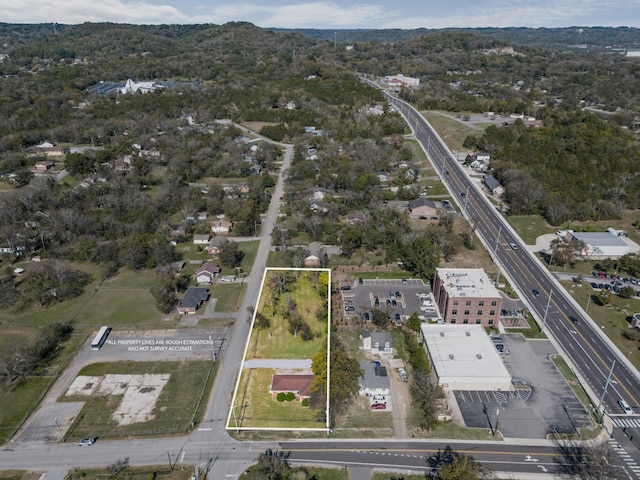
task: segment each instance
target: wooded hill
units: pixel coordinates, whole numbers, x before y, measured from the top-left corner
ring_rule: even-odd
[[[405,217],[383,209],[383,201],[415,199],[421,192],[417,164],[399,135],[408,132],[399,114],[387,110],[381,93],[356,80],[354,72],[370,72],[379,76],[400,73],[421,78],[421,88],[400,93],[421,108],[534,115],[546,122],[544,129],[532,130],[519,125],[490,129],[484,137],[468,141],[492,153],[498,177],[504,181],[515,212],[542,212],[552,223],[571,218],[607,218],[638,204],[635,168],[639,159],[634,129],[640,97],[639,62],[621,55],[554,50],[508,42],[488,32],[436,31],[398,43],[356,43],[352,48],[294,33],[276,33],[243,22],[223,25],[174,25],[142,26],[111,24],[53,25],[0,25],[0,166],[6,191],[0,197],[0,238],[7,242],[28,239],[54,257],[108,264],[108,272],[124,265],[134,269],[166,264],[177,257],[166,241],[172,223],[188,223],[187,234],[204,233],[208,226],[186,222],[194,213],[225,214],[235,225],[234,235],[253,235],[259,227],[259,216],[268,203],[279,152],[264,143],[257,153],[250,151],[239,129],[215,122],[221,118],[240,122],[267,122],[262,133],[296,144],[296,155],[287,184],[286,206],[292,222],[278,227],[279,245],[301,237],[340,244],[347,256],[358,249],[383,249],[387,261],[401,259],[415,267],[416,274],[428,277],[440,254],[450,258],[462,244],[448,221],[416,234]],[[57,182],[46,178],[32,179],[35,147],[46,140],[65,147],[84,145],[86,151],[66,154],[58,161],[71,174]],[[143,94],[113,94],[100,96],[86,89],[102,81],[123,82],[130,78],[136,81],[186,81],[190,84]],[[344,226],[339,220],[356,208],[365,212],[363,224]],[[580,109],[589,105],[615,113],[601,120]],[[410,257],[416,246],[429,251],[420,262]],[[383,115],[367,115],[365,107],[378,104],[383,108]],[[189,183],[211,182],[207,195]],[[311,125],[323,133],[319,137],[305,130]],[[127,155],[134,168],[122,172]],[[314,193],[325,195],[323,200],[309,201]]]

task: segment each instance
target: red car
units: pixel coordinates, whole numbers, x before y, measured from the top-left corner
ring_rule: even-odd
[[[376,404],[372,404],[371,407],[372,410],[382,410],[386,409],[386,405],[385,404],[377,403]]]

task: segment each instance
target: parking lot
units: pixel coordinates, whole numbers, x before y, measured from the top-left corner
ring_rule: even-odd
[[[378,309],[386,312],[391,321],[395,322],[399,319],[403,322],[416,311],[420,316],[431,317],[438,315],[434,309],[428,309],[424,307],[421,298],[430,294],[432,288],[420,279],[359,279],[351,284],[341,286],[342,302],[345,315],[350,316],[358,315],[366,321],[371,321],[372,309]]]
[[[548,434],[559,433],[574,434],[578,428],[591,426],[586,412],[554,365],[551,356],[557,353],[551,343],[546,340],[527,340],[520,334],[502,335],[502,342],[510,354],[501,356],[513,380],[516,390],[508,392],[478,391],[455,391],[454,395],[465,423],[469,427],[492,429],[498,424],[498,430],[506,437],[537,438],[546,438]]]

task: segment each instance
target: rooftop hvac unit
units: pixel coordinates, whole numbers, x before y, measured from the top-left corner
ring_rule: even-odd
[[[465,334],[466,336],[470,336],[470,332],[468,331],[466,331]]]
[[[453,354],[449,354],[449,359],[452,360],[454,359],[454,355]]]
[[[444,337],[445,336],[445,332],[441,331],[440,334],[441,337]]]

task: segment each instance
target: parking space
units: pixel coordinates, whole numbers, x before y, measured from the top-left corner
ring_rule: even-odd
[[[551,356],[557,353],[549,341],[543,340],[527,340],[519,334],[503,335],[500,342],[509,353],[501,356],[512,377],[515,390],[507,392],[479,391],[455,391],[454,395],[466,425],[471,427],[492,429],[498,424],[498,430],[506,437],[545,438],[550,434],[556,433],[575,434],[577,429],[590,426],[588,415],[554,365]]]
[[[364,279],[356,281],[346,289],[341,286],[342,302],[345,315],[350,316],[356,315],[360,316],[366,321],[370,321],[372,316],[372,310],[377,309],[386,312],[391,322],[396,323],[402,323],[412,314],[416,312],[420,315],[426,315],[423,299],[430,294],[431,288],[420,279],[400,278],[398,279]],[[435,309],[430,308],[435,316]]]

